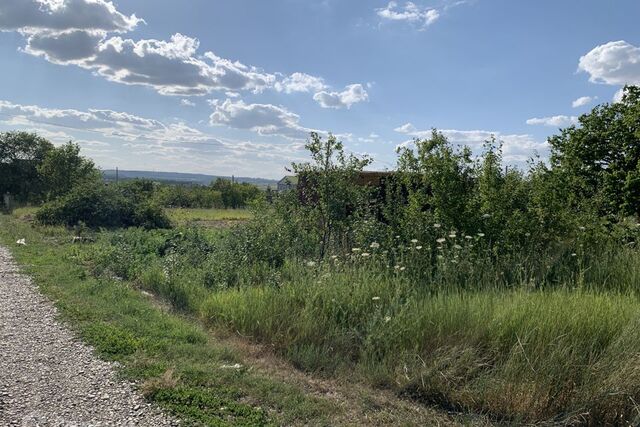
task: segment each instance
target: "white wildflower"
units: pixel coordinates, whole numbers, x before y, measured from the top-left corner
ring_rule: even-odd
[[[473,237],[469,235],[465,235],[465,239],[470,240],[473,238]]]
[[[484,237],[485,235],[485,234],[481,232],[477,234],[479,237]]]
[[[449,234],[449,237],[455,239],[457,236],[455,232],[453,232]]]
[[[437,223],[433,224],[433,227],[436,228],[436,229],[441,227],[441,224]]]
[[[440,244],[441,244],[447,241],[446,240],[445,238],[439,238],[435,241]]]
[[[16,244],[26,246],[26,240],[27,239],[23,238],[18,240],[17,239]]]
[[[369,253],[365,252],[360,256],[367,258],[365,257],[369,257],[370,255]]]
[[[415,244],[418,243],[418,240],[416,239],[413,239],[412,238],[411,243]]]
[[[482,217],[482,218],[486,219],[491,217],[491,214],[485,213],[487,214],[483,214]]]
[[[416,246],[415,250],[416,248],[416,250],[420,250],[424,247],[422,246]]]
[[[406,267],[405,268],[404,266],[400,268],[400,271],[405,271]]]
[[[389,316],[385,316],[384,321],[385,323],[389,323],[387,322],[391,321],[391,317]]]
[[[314,267],[316,264],[316,262],[314,261],[309,261],[305,264],[309,267]]]
[[[375,301],[379,301],[381,298],[379,296],[375,296],[371,298],[373,299],[371,300]]]
[[[454,248],[459,250],[462,249],[462,246],[461,246],[457,244],[453,246],[455,247]]]
[[[361,248],[352,248],[352,252],[357,253],[357,252],[361,252]]]
[[[238,363],[231,365],[224,364],[219,367],[222,369],[241,369],[242,367],[242,365]]]
[[[372,242],[370,246],[370,248],[374,249],[378,249],[380,246],[380,244],[376,242]]]

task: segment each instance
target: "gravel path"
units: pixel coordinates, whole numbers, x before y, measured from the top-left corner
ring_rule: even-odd
[[[81,342],[65,327],[56,320],[56,309],[38,290],[28,277],[20,274],[7,249],[0,246],[0,426],[169,426],[178,425],[176,421],[162,413],[136,393],[130,384],[118,380],[115,375],[114,365],[100,360],[94,355],[91,348]]]

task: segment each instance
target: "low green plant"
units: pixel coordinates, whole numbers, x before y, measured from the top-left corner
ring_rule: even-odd
[[[92,228],[115,228],[136,226],[150,229],[155,228],[167,228],[171,226],[170,222],[162,208],[147,201],[142,201],[116,185],[106,185],[100,182],[88,182],[75,187],[67,194],[42,206],[36,213],[36,220],[40,223],[46,225],[59,225],[74,226],[80,223]]]

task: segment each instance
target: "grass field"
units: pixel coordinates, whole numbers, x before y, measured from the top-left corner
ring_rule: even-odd
[[[167,209],[167,213],[172,221],[178,224],[185,224],[191,222],[211,222],[222,221],[227,222],[247,220],[251,218],[251,214],[249,210],[243,209],[200,209],[178,208]]]
[[[268,346],[302,370],[330,378],[346,378],[390,390],[428,404],[464,412],[486,414],[506,423],[589,423],[599,425],[634,419],[638,414],[634,402],[640,401],[640,372],[637,356],[640,352],[640,301],[639,297],[640,255],[634,249],[621,249],[593,261],[588,269],[543,289],[524,283],[511,287],[498,286],[501,274],[487,266],[485,271],[476,271],[477,283],[469,289],[452,282],[464,267],[460,264],[450,264],[456,274],[442,277],[441,292],[433,292],[428,283],[418,283],[410,271],[386,267],[377,255],[341,257],[320,262],[289,259],[277,270],[238,261],[236,286],[226,287],[211,279],[230,273],[230,264],[216,264],[226,254],[221,234],[184,229],[154,233],[132,230],[112,236],[105,235],[86,260],[94,265],[97,276],[115,274],[134,281],[179,309],[191,313],[212,327],[236,332]]]
[[[11,212],[12,216],[15,218],[21,218],[26,217],[33,216],[39,208],[37,207],[29,206],[31,207],[23,207],[15,209]]]
[[[93,278],[87,256],[95,244],[72,244],[72,233],[62,228],[40,228],[0,214],[0,242],[10,248],[17,260],[34,279],[43,293],[54,300],[64,318],[86,342],[94,346],[101,357],[120,362],[122,376],[137,383],[146,396],[181,418],[185,425],[233,425],[250,426],[273,425],[326,425],[401,424],[424,425],[435,423],[441,425],[485,423],[482,418],[469,419],[451,416],[397,399],[391,395],[374,391],[355,384],[343,384],[305,376],[273,356],[269,347],[256,347],[236,334],[218,333],[206,328],[194,318],[174,310],[150,294],[140,290],[141,283],[106,277]],[[25,238],[27,246],[16,245],[15,240]]]
[[[172,222],[178,225],[184,225],[190,223],[199,223],[203,225],[215,225],[216,223],[227,224],[244,221],[251,219],[252,215],[250,211],[246,209],[201,209],[179,208],[167,208],[166,211]],[[16,218],[32,217],[39,208],[37,207],[23,207],[12,210],[12,216]]]

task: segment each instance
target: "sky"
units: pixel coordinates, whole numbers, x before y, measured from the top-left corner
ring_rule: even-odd
[[[522,167],[531,156],[548,156],[546,139],[600,103],[618,101],[623,85],[640,83],[640,0],[436,0],[407,2],[382,0],[181,0],[1,0],[0,9],[0,130],[33,130],[57,144],[74,140],[99,167],[275,178],[283,176],[291,162],[306,160],[304,145],[310,131],[336,135],[350,152],[375,158],[374,169],[394,169],[397,147],[410,147],[413,139],[427,137],[435,127],[454,143],[469,145],[477,154],[485,140],[493,135],[502,142],[505,162]]]

